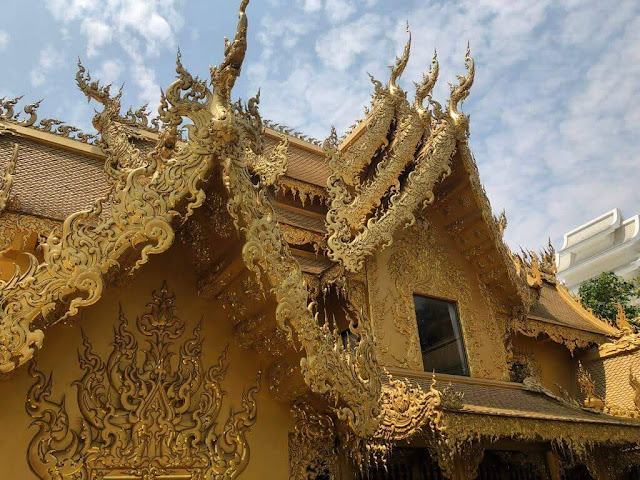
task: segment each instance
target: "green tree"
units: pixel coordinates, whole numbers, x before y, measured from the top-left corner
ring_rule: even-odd
[[[634,319],[640,315],[640,308],[631,304],[632,300],[639,297],[640,289],[632,282],[626,281],[618,276],[614,272],[610,271],[601,273],[599,276],[589,280],[581,285],[578,292],[582,305],[587,308],[591,308],[594,314],[602,319],[606,319],[615,324],[617,312],[617,304],[620,304],[624,310],[627,318],[632,324]],[[634,324],[636,328],[639,326]]]

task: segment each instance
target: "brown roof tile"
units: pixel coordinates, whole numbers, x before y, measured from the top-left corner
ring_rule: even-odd
[[[611,327],[596,319],[590,320],[582,314],[562,296],[555,286],[543,282],[538,301],[534,303],[529,313],[532,316],[548,320],[553,323],[557,323],[567,327],[604,335],[609,335],[615,333]]]
[[[103,162],[98,159],[13,136],[0,136],[0,167],[5,168],[15,142],[20,146],[10,197],[16,208],[23,212],[59,219],[64,219],[70,214],[89,207],[94,199],[104,195],[109,189],[104,173]]]
[[[640,427],[640,421],[601,414],[596,413],[566,404],[542,393],[527,390],[519,384],[510,384],[506,382],[494,382],[490,384],[478,383],[471,383],[462,378],[459,382],[447,375],[447,379],[438,380],[436,386],[440,390],[444,389],[447,385],[451,385],[452,389],[463,394],[463,412],[489,414],[512,417],[597,423],[610,423],[629,425]],[[410,381],[421,386],[424,391],[428,391],[431,383],[431,378],[411,378]]]

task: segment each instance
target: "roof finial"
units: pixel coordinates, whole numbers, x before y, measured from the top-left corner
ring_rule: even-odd
[[[401,76],[408,62],[410,53],[411,43],[412,37],[410,28],[407,20],[406,30],[408,34],[408,40],[405,45],[403,53],[400,57],[396,57],[395,65],[391,69],[391,75],[389,85],[389,90],[392,94],[397,92],[399,88],[396,84],[397,79]]]
[[[424,99],[428,96],[430,96],[433,89],[437,81],[439,73],[439,64],[437,58],[437,52],[434,48],[434,53],[432,59],[428,75],[423,74],[423,78],[421,83],[414,83],[416,87],[414,106],[420,115],[427,111],[423,104]]]
[[[459,106],[468,96],[474,81],[475,75],[475,63],[470,54],[470,44],[468,41],[465,57],[465,67],[468,72],[466,76],[462,75],[457,75],[458,85],[450,85],[451,91],[450,98],[448,102],[448,112],[455,125],[460,128],[460,134],[468,135],[469,118],[458,110]]]

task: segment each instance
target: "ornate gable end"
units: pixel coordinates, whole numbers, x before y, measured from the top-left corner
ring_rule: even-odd
[[[47,347],[37,354],[38,364],[19,369],[0,383],[5,426],[15,434],[0,439],[3,472],[22,479],[29,468],[41,479],[92,478],[162,478],[189,474],[192,480],[219,476],[258,478],[267,467],[280,479],[288,476],[287,438],[294,425],[289,405],[273,399],[269,392],[267,357],[245,348],[238,342],[231,312],[223,299],[207,300],[197,295],[197,279],[186,250],[177,244],[165,255],[152,259],[131,282],[110,288],[101,299],[66,326],[58,325],[47,329]],[[260,448],[268,442],[273,449]]]
[[[436,218],[425,217],[403,232],[392,246],[372,258],[367,264],[367,276],[369,287],[369,297],[376,341],[383,366],[423,371],[423,364],[414,299],[415,294],[454,302],[457,308],[470,374],[475,377],[503,380],[508,379],[506,339],[508,316],[501,310],[493,292],[481,282],[475,266],[459,252],[443,224]]]
[[[43,345],[45,325],[70,319],[99,300],[115,279],[137,272],[153,255],[168,252],[180,231],[197,210],[217,213],[226,210],[227,222],[241,239],[223,262],[210,262],[206,256],[220,246],[210,242],[201,249],[210,271],[200,279],[199,290],[214,299],[227,294],[229,308],[248,323],[237,328],[260,337],[260,328],[265,325],[258,310],[248,318],[237,313],[240,306],[234,293],[244,288],[246,271],[250,272],[270,305],[267,317],[277,326],[280,342],[299,351],[295,364],[311,392],[329,396],[348,427],[365,437],[377,428],[381,382],[367,322],[356,322],[359,347],[347,350],[329,328],[318,323],[302,272],[282,235],[266,190],[283,172],[287,140],[269,156],[265,156],[262,140],[263,126],[258,110],[259,96],[246,103],[230,101],[231,90],[239,74],[246,50],[248,0],[241,1],[238,26],[234,40],[225,42],[225,56],[221,64],[211,69],[211,83],[192,77],[177,58],[176,66],[177,78],[161,96],[160,117],[163,125],[153,148],[145,152],[130,140],[131,132],[120,114],[120,93],[112,95],[109,88],[92,79],[80,63],[76,81],[86,96],[104,106],[93,121],[99,135],[98,144],[106,155],[105,170],[111,189],[108,197],[97,199],[91,208],[68,215],[59,230],[52,231],[42,246],[42,259],[30,254],[28,268],[18,271],[1,288],[0,371],[9,372],[29,361]],[[188,233],[198,239],[200,232],[194,224]],[[217,289],[220,284],[233,287],[229,293]],[[184,127],[187,139],[181,143],[179,129]],[[247,346],[254,346],[248,335]],[[280,371],[288,371],[286,364]]]

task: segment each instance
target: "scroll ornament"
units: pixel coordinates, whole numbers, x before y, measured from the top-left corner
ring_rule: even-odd
[[[92,81],[81,64],[76,78],[79,87],[87,97],[102,104],[105,108],[94,117],[93,122],[100,135],[100,144],[107,155],[105,170],[112,184],[107,212],[103,212],[103,198],[90,208],[70,215],[64,222],[60,232],[52,232],[43,246],[44,262],[40,264],[30,255],[30,267],[0,286],[1,299],[0,326],[0,372],[7,372],[28,361],[43,342],[43,331],[31,327],[34,321],[42,319],[50,323],[54,312],[58,321],[78,313],[78,308],[93,304],[101,297],[106,282],[117,269],[133,271],[148,261],[149,255],[165,252],[173,244],[175,226],[186,219],[205,199],[202,182],[212,173],[218,159],[240,157],[248,147],[259,152],[261,122],[254,99],[246,109],[232,105],[228,94],[239,73],[246,48],[246,1],[241,6],[237,37],[227,46],[223,63],[212,71],[212,90],[184,69],[178,56],[177,79],[162,95],[159,113],[164,126],[156,147],[145,158],[128,140],[126,129],[118,121],[121,94],[111,97],[109,87]],[[177,145],[177,128],[185,116],[193,123],[187,127],[189,140],[182,146]],[[122,259],[134,258],[131,265]]]
[[[185,323],[175,315],[174,296],[164,283],[160,291],[156,291],[144,314],[136,320],[137,334],[130,331],[129,324],[121,309],[119,323],[115,330],[112,350],[106,361],[94,353],[89,339],[83,334],[84,351],[78,353],[79,363],[85,374],[74,384],[77,390],[77,403],[82,419],[80,432],[71,427],[64,398],[59,402],[51,400],[52,376],[47,377],[36,369],[35,361],[30,364],[30,373],[36,380],[29,392],[26,408],[38,429],[28,448],[27,458],[32,471],[42,480],[58,480],[130,475],[152,480],[168,476],[189,474],[191,479],[235,478],[245,470],[249,462],[250,452],[246,434],[257,419],[256,395],[258,384],[243,394],[241,410],[230,414],[221,432],[217,433],[217,421],[225,394],[221,384],[228,369],[227,348],[223,350],[216,364],[205,370],[203,366],[201,323],[196,326],[191,337],[176,348],[186,329]],[[146,347],[139,345],[139,338],[145,339]]]

